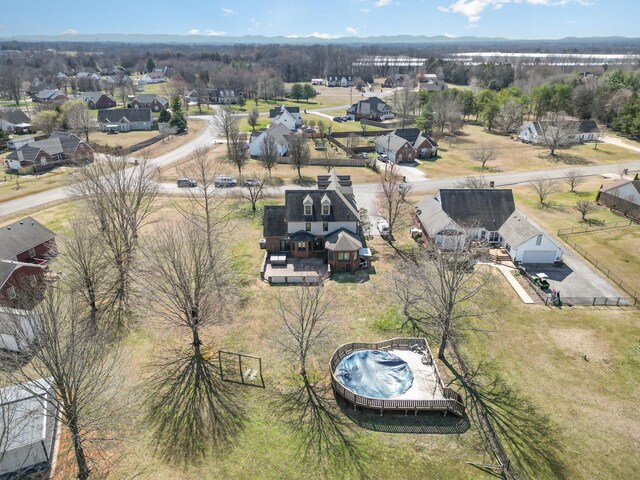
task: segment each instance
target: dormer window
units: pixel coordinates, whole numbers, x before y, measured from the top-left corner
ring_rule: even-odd
[[[305,205],[305,215],[311,215],[312,213],[312,206],[310,205]]]
[[[313,200],[310,195],[307,194],[303,200],[304,210],[304,214],[305,216],[310,215],[312,215]]]
[[[326,194],[322,196],[321,203],[322,215],[327,217],[330,213],[331,201],[327,195]]]
[[[322,215],[327,216],[329,215],[330,210],[330,206],[328,205],[322,205]]]

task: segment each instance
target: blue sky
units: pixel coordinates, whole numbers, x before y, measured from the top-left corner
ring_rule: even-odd
[[[4,3],[0,17],[0,36],[73,33],[129,33],[227,35],[305,36],[314,35],[326,37],[391,35],[404,34],[416,35],[487,36],[515,38],[559,38],[567,36],[640,36],[637,20],[640,16],[640,1],[636,0],[260,0],[240,0],[230,1],[208,0],[109,0],[102,2],[83,0],[64,0],[52,8],[50,1],[30,0],[27,12],[18,1],[0,0]],[[45,13],[35,15],[28,12]]]

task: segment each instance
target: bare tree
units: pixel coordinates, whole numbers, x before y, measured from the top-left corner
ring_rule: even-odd
[[[581,215],[581,221],[588,221],[586,217],[590,214],[596,211],[597,209],[596,205],[592,202],[587,200],[578,200],[573,208],[578,211]]]
[[[486,244],[472,241],[471,235],[462,229],[449,237],[440,248],[434,241],[426,250],[421,251],[415,259],[403,261],[402,266],[394,271],[391,292],[402,308],[405,318],[404,328],[410,330],[412,334],[436,334],[439,338],[438,358],[443,358],[448,344],[464,328],[473,328],[464,321],[479,315],[472,301],[483,290],[490,280],[490,275],[487,268],[476,264],[488,258],[488,248]]]
[[[497,122],[501,130],[506,133],[512,133],[522,124],[523,116],[523,111],[522,104],[519,100],[513,99],[509,99],[503,103],[498,114]]]
[[[325,165],[324,165],[328,173],[336,166],[339,154],[339,150],[331,143],[327,141],[326,146],[324,151]]]
[[[239,198],[250,203],[254,217],[257,211],[257,203],[261,200],[265,198],[266,193],[267,179],[265,178],[254,178],[237,191],[237,194]]]
[[[215,107],[212,115],[211,124],[215,134],[218,135],[222,134],[226,138],[228,153],[229,151],[229,143],[232,132],[237,132],[238,130],[239,117],[235,115],[230,105],[225,105],[223,106]]]
[[[224,318],[226,303],[234,297],[236,288],[227,275],[228,262],[224,259],[225,253],[217,248],[212,259],[206,245],[204,232],[190,223],[163,225],[157,228],[148,246],[144,249],[147,287],[151,305],[163,325],[187,332],[190,338],[190,348],[165,352],[154,365],[156,370],[147,387],[147,420],[152,427],[158,448],[164,458],[170,461],[188,462],[199,459],[239,431],[242,412],[237,400],[236,389],[221,380],[217,363],[213,361],[213,350],[202,342],[203,328]]]
[[[290,156],[292,168],[296,169],[298,174],[298,179],[302,181],[301,169],[309,163],[310,153],[306,138],[303,134],[297,133],[289,135],[288,148],[288,152]]]
[[[118,328],[123,327],[130,310],[131,279],[140,231],[148,221],[150,216],[157,208],[156,199],[158,194],[157,169],[146,160],[139,161],[135,168],[131,168],[127,158],[113,156],[104,161],[94,162],[72,173],[76,181],[69,187],[74,197],[82,201],[86,207],[87,219],[93,221],[101,235],[109,251],[109,257],[117,272],[115,299],[115,305],[118,313],[116,317]]]
[[[205,242],[211,258],[213,258],[214,245],[220,238],[229,221],[231,212],[225,211],[224,204],[226,197],[222,195],[220,189],[215,189],[215,177],[219,172],[218,164],[210,154],[206,147],[198,146],[191,154],[187,166],[183,171],[183,175],[196,181],[197,189],[187,189],[187,195],[190,201],[186,208],[181,202],[176,202],[176,209],[186,220],[199,226],[205,233]]]
[[[237,167],[239,176],[242,176],[242,170],[249,158],[248,151],[248,147],[246,134],[235,130],[229,133],[228,146],[228,161]]]
[[[434,123],[440,134],[443,134],[445,128],[453,123],[456,124],[456,118],[462,118],[463,112],[463,107],[461,99],[455,97],[446,91],[441,92],[435,92],[432,96],[429,107],[433,113]]]
[[[83,134],[87,142],[89,142],[89,136],[96,126],[96,122],[87,105],[84,101],[80,100],[70,102],[66,102],[62,107],[63,115],[68,128],[77,135],[82,136]]]
[[[477,162],[481,163],[481,168],[484,169],[486,168],[486,164],[494,159],[496,155],[496,150],[491,146],[485,144],[481,144],[481,146],[472,152],[472,158]]]
[[[484,188],[488,188],[489,184],[484,176],[480,175],[481,176],[473,176],[465,177],[457,181],[457,188],[478,189]]]
[[[274,138],[269,135],[265,135],[264,139],[260,146],[260,150],[258,160],[263,167],[267,169],[269,177],[270,175],[271,177],[272,169],[276,166],[279,152],[277,143]]]
[[[546,206],[545,201],[549,196],[557,191],[557,182],[551,178],[545,177],[537,177],[530,182],[531,187],[534,191],[538,197],[541,205]]]
[[[400,116],[402,120],[402,124],[401,128],[404,128],[409,116],[413,115],[419,106],[419,98],[416,92],[413,91],[413,81],[410,80],[405,81],[401,90],[394,93],[393,102],[393,109],[396,114]]]
[[[21,67],[14,65],[10,65],[4,64],[0,70],[0,89],[8,94],[17,106],[20,104],[20,100],[22,93],[23,71]]]
[[[126,107],[128,101],[129,95],[133,95],[135,93],[135,89],[132,83],[128,83],[123,81],[117,85],[116,89],[118,97],[121,101],[124,107]]]
[[[10,362],[18,367],[5,372],[5,377],[13,383],[30,383],[36,386],[31,393],[39,397],[47,411],[64,426],[69,434],[74,456],[77,479],[88,480],[99,459],[98,455],[117,437],[111,435],[117,417],[112,409],[119,384],[115,376],[119,366],[119,349],[108,331],[96,331],[86,320],[86,310],[75,295],[66,293],[61,287],[49,286],[45,289],[42,301],[24,316],[15,319],[13,335],[24,349]],[[54,395],[42,397],[43,391],[53,390]],[[20,361],[18,355],[30,358],[30,362]]]
[[[388,222],[389,228],[389,241],[393,241],[393,231],[402,215],[403,210],[406,204],[406,197],[412,188],[409,185],[403,182],[398,173],[395,164],[393,164],[384,174],[380,174],[380,185],[376,199],[376,206],[378,214]]]
[[[259,124],[259,111],[255,108],[253,108],[249,113],[247,119],[248,124],[252,127],[252,131],[255,131],[255,127]]]
[[[75,218],[69,226],[68,233],[64,238],[60,252],[60,261],[66,274],[64,284],[69,289],[70,293],[81,299],[89,311],[88,316],[90,325],[96,331],[101,327],[100,322],[103,314],[107,314],[112,306],[114,298],[115,278],[113,266],[106,254],[106,247],[99,232],[95,231],[94,225],[88,224],[83,219]]]
[[[570,192],[575,192],[575,188],[585,183],[586,179],[581,171],[576,169],[571,169],[565,173],[564,177],[564,181],[568,184],[570,188]]]
[[[541,144],[547,148],[551,156],[556,156],[556,150],[569,145],[571,138],[577,131],[577,122],[571,120],[567,120],[560,114],[556,115],[553,115],[546,121],[539,122],[541,130],[541,137],[540,135]]]

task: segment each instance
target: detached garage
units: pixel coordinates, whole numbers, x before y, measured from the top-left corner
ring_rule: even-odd
[[[523,214],[516,209],[498,230],[501,237],[501,244],[509,254],[514,262],[548,264],[561,261],[564,251],[550,238],[531,224]]]

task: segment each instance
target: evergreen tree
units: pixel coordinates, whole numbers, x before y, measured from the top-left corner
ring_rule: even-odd
[[[177,129],[176,133],[179,134],[186,132],[187,128],[187,118],[182,105],[182,98],[178,95],[176,95],[171,98],[171,118],[169,124]]]
[[[291,88],[290,96],[293,98],[297,101],[299,101],[304,95],[304,90],[302,85],[298,83],[294,83]]]
[[[315,97],[316,95],[316,91],[314,87],[312,85],[308,84],[304,84],[302,88],[303,98],[306,99],[307,103],[309,103],[309,99]]]
[[[152,57],[149,57],[146,63],[146,72],[148,73],[153,71],[156,66],[156,64]]]
[[[159,123],[167,123],[170,121],[171,117],[171,113],[167,110],[165,109],[160,112],[159,117],[158,119]]]

